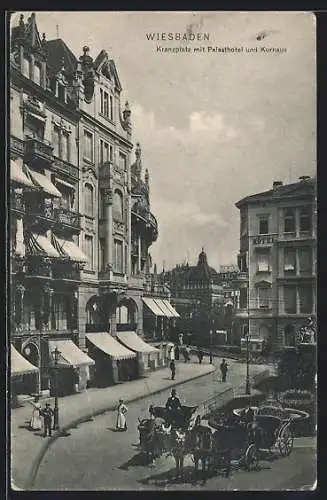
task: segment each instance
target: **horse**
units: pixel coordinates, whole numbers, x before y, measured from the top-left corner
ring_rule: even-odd
[[[199,415],[195,420],[195,425],[189,432],[187,438],[187,446],[191,453],[192,453],[195,466],[195,477],[198,478],[198,469],[199,461],[201,461],[202,467],[202,480],[205,481],[206,477],[206,472],[209,472],[210,468],[210,459],[212,447],[212,432],[210,428],[206,426],[201,425],[201,419]]]
[[[160,434],[160,430],[158,427],[158,422],[152,419],[139,419],[139,424],[138,428],[140,436],[140,445],[142,450],[145,454],[148,462],[151,463],[162,453],[163,449],[162,440]]]
[[[184,460],[185,456],[187,453],[186,443],[187,437],[187,430],[179,429],[170,425],[164,435],[165,444],[165,448],[174,458],[176,466],[176,479],[183,476],[184,470],[183,472]]]

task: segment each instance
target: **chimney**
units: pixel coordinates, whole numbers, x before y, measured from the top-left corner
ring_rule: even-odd
[[[274,181],[273,184],[273,189],[277,188],[283,185],[283,182],[281,181]]]
[[[311,178],[311,177],[307,175],[302,175],[304,176],[300,176],[299,179],[301,181],[303,181]]]

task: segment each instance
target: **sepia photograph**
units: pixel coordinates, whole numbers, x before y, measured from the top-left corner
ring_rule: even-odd
[[[10,440],[8,462],[11,489],[17,491],[285,491],[311,491],[317,488],[317,300],[316,18],[312,12],[226,11],[8,11],[7,107],[8,127],[8,233],[9,329],[7,337]]]

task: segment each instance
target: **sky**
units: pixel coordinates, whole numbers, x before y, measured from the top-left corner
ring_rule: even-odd
[[[82,53],[82,46],[88,45],[93,59],[104,48],[114,60],[122,86],[122,104],[128,99],[132,112],[133,142],[141,142],[143,169],[148,168],[150,175],[151,210],[158,219],[160,237],[150,248],[153,263],[157,262],[158,270],[167,269],[186,260],[194,265],[202,246],[207,253],[209,264],[219,270],[219,265],[236,263],[239,246],[239,212],[234,203],[247,195],[270,189],[274,180],[293,183],[302,175],[316,175],[316,71],[315,18],[313,14],[297,12],[199,12],[36,12],[36,20],[40,34],[46,32],[46,39],[62,38],[78,58]],[[190,30],[194,33],[209,33],[209,41],[148,41],[146,33],[184,33]],[[204,47],[204,52],[164,53],[156,51],[158,47]],[[208,52],[208,47],[243,47],[242,53]],[[261,47],[286,48],[283,53],[259,52]],[[245,48],[257,48],[258,52],[247,53]],[[267,35],[261,40],[257,41],[257,35],[263,32]],[[14,25],[18,23],[19,12],[12,19]]]

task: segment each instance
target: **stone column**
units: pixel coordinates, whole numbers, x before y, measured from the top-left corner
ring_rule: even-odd
[[[30,73],[30,77],[34,82],[34,73],[35,59],[33,54],[30,55],[31,60]]]
[[[295,210],[295,228],[296,238],[298,238],[300,234],[300,210],[301,209],[297,208]]]
[[[42,329],[49,330],[51,329],[52,317],[52,303],[53,289],[51,289],[49,284],[46,284],[43,289],[43,295],[42,297],[43,307],[41,306],[42,328]]]
[[[109,273],[109,278],[111,281],[112,277],[113,255],[112,257],[113,243],[112,239],[113,231],[112,211],[113,197],[112,188],[106,188],[104,191],[104,202],[105,208],[104,206],[105,228],[105,246],[104,250],[105,252],[105,268]]]
[[[296,290],[296,314],[299,314],[300,312],[300,295],[299,288],[297,285]]]
[[[24,308],[24,298],[25,288],[22,284],[18,284],[20,285],[17,285],[16,290],[19,294],[20,295],[19,299],[20,305],[19,303],[20,311],[20,316],[17,322],[16,312],[17,314],[15,299],[13,302],[13,311],[16,325],[21,327],[23,322]]]
[[[142,235],[138,234],[138,273],[142,272],[141,271],[141,248],[142,250],[141,243],[141,236]]]

